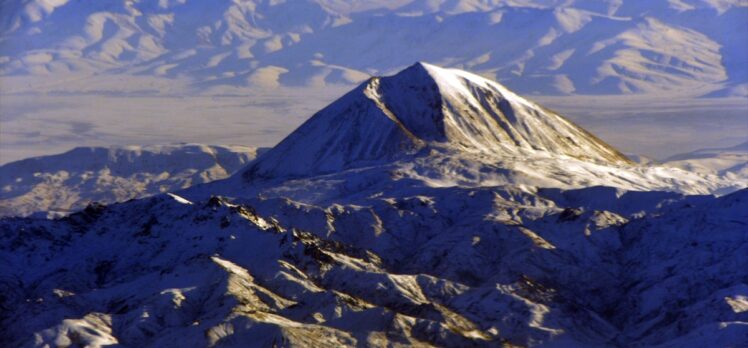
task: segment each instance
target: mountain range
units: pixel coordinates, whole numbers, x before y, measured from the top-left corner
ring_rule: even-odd
[[[83,209],[91,202],[106,203],[115,203],[158,193],[177,190],[227,177],[237,171],[256,157],[258,149],[244,146],[211,146],[196,144],[174,144],[176,145],[109,147],[80,147],[61,154],[26,159],[0,166],[0,216],[25,216],[37,213],[53,217],[63,215]]]
[[[0,338],[6,346],[118,345],[144,347],[217,346],[462,346],[623,347],[741,346],[748,344],[748,182],[722,173],[695,173],[672,167],[638,165],[601,140],[556,113],[518,95],[496,82],[462,71],[418,63],[392,76],[371,78],[320,111],[281,142],[230,177],[182,190],[111,205],[94,204],[61,219],[0,218]]]
[[[48,92],[69,93],[74,83],[80,91],[159,93],[178,93],[188,91],[227,93],[225,87],[302,87],[357,83],[373,75],[392,73],[419,59],[445,66],[467,69],[501,81],[520,93],[553,94],[590,94],[667,93],[694,96],[748,96],[748,50],[745,45],[748,22],[748,3],[742,0],[671,0],[665,1],[627,0],[435,0],[362,1],[316,0],[281,1],[267,0],[174,1],[168,0],[106,1],[62,0],[5,0],[0,3],[0,77],[27,76],[26,83],[6,84],[6,92],[40,91],[38,83],[26,90],[28,81],[45,80]],[[162,77],[179,87],[165,88],[152,77]]]

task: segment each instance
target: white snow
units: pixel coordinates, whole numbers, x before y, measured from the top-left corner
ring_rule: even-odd
[[[189,205],[193,204],[192,202],[182,197],[172,193],[167,193],[167,195],[168,195],[178,202],[183,204],[187,204]]]

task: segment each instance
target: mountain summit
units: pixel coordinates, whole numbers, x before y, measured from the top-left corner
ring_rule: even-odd
[[[617,150],[563,117],[517,95],[498,83],[461,70],[441,68],[421,61],[392,76],[386,77],[373,77],[316,114],[250,167],[245,175],[267,177],[297,176],[334,172],[379,161],[394,160],[428,147],[463,153],[475,153],[501,157],[507,155],[525,157],[540,153],[573,157],[581,160],[611,164],[629,163],[628,159]]]

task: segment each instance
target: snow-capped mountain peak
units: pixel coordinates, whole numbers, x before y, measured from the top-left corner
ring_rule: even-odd
[[[499,83],[468,72],[456,69],[446,69],[425,63],[419,62],[390,79],[390,85],[397,85],[389,95],[390,99],[384,104],[395,103],[398,96],[397,86],[407,89],[417,89],[420,83],[415,81],[425,78],[424,85],[434,84],[439,105],[434,110],[435,121],[439,124],[439,140],[458,147],[463,150],[499,154],[531,150],[537,150],[562,154],[578,158],[611,163],[624,163],[629,161],[624,155],[561,116],[514,93]],[[404,124],[408,123],[407,118],[415,115],[405,112],[402,116]],[[421,105],[427,109],[429,105]],[[421,101],[408,100],[417,103]],[[420,124],[413,127],[418,128]]]
[[[628,159],[618,151],[563,117],[517,95],[498,83],[470,73],[455,69],[446,69],[425,63],[419,62],[392,76],[372,78],[316,114],[264,156],[248,170],[249,176],[295,176],[338,171],[374,161],[391,160],[415,153],[426,147],[444,149],[451,152],[470,153],[494,156],[533,156],[538,153],[568,156],[583,160],[610,164],[629,163]]]

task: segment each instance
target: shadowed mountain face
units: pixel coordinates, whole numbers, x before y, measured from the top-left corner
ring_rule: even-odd
[[[387,74],[422,58],[443,65],[479,72],[503,82],[522,93],[563,94],[680,93],[690,95],[746,95],[748,79],[745,27],[748,23],[748,6],[741,0],[624,1],[440,0],[342,2],[334,0],[273,1],[267,0],[215,1],[208,5],[202,0],[175,1],[153,0],[130,1],[5,0],[0,15],[0,76],[94,76],[97,82],[111,77],[111,89],[123,88],[122,76],[159,76],[171,79],[188,79],[188,85],[201,91],[220,86],[314,86],[358,83],[372,74]]]
[[[247,176],[300,176],[326,172],[337,172],[374,161],[394,160],[430,148],[439,148],[454,153],[471,153],[497,157],[534,156],[538,153],[559,155],[608,164],[630,163],[621,153],[561,116],[519,96],[497,83],[463,71],[440,68],[426,63],[417,63],[391,77],[372,78],[316,114],[248,169]]]

